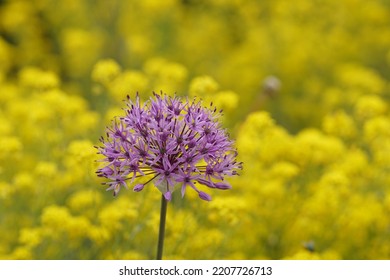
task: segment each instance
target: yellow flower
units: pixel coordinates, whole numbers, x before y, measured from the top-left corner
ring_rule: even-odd
[[[173,94],[181,91],[184,83],[187,77],[188,73],[187,69],[181,64],[169,61],[162,58],[157,57],[147,60],[143,67],[145,74],[149,76],[152,83],[151,87],[153,91],[159,92],[164,91]]]
[[[222,221],[230,226],[237,226],[242,220],[246,213],[247,208],[247,204],[241,200],[237,200],[237,197],[224,197],[222,198],[216,198],[213,203],[209,205],[209,209],[210,213],[208,218],[213,224],[218,225]]]
[[[312,252],[309,251],[303,248],[299,250],[294,254],[290,256],[285,258],[287,260],[320,260],[321,258],[318,253]]]
[[[81,214],[82,214],[84,210],[86,215],[90,209],[94,212],[98,210],[99,205],[101,205],[103,196],[100,191],[96,190],[80,190],[72,195],[68,200],[68,204],[70,209]]]
[[[360,174],[364,174],[368,171],[369,167],[369,163],[367,155],[361,150],[356,148],[350,150],[348,150],[338,162],[333,165],[333,166],[335,170],[339,170],[345,174],[350,178],[359,178]]]
[[[87,140],[75,140],[70,143],[68,149],[68,165],[69,167],[73,165],[84,164],[88,163],[94,159],[96,153],[94,149],[93,144],[91,141]]]
[[[109,242],[112,235],[108,229],[101,227],[100,227],[93,226],[89,228],[89,235],[91,239],[94,242],[98,245],[104,245],[108,240]]]
[[[356,89],[367,94],[373,93],[374,94],[382,94],[385,87],[385,82],[374,70],[355,64],[344,64],[346,65],[341,65],[337,71],[337,76],[343,86],[347,88],[351,88]]]
[[[126,47],[127,51],[130,53],[134,53],[135,56],[140,59],[146,59],[153,49],[154,46],[152,40],[151,41],[148,35],[150,34],[140,33],[132,33],[127,35],[125,39]]]
[[[127,251],[118,259],[129,260],[147,260],[148,258],[146,256],[139,252],[133,250],[131,251]]]
[[[38,162],[35,168],[35,173],[39,179],[43,177],[46,178],[53,178],[58,174],[58,170],[57,165],[53,162],[42,161]]]
[[[79,244],[77,241],[84,238],[89,238],[90,234],[91,224],[87,217],[81,216],[73,216],[69,221],[66,227],[66,231],[67,235],[74,243],[78,245]]]
[[[375,117],[384,114],[387,110],[387,105],[380,97],[372,95],[366,96],[368,95],[364,96],[363,96],[358,99],[355,108],[355,114],[358,119],[363,119],[363,120]]]
[[[376,165],[376,171],[380,174],[386,173],[386,167],[387,169],[390,165],[390,138],[385,138],[387,139],[379,139],[372,143],[371,146],[373,157],[373,161]],[[383,177],[387,178],[386,176]],[[386,183],[388,182],[387,180]]]
[[[190,82],[189,91],[190,96],[194,96],[202,98],[207,96],[211,94],[215,94],[218,91],[219,87],[218,83],[211,77],[209,76],[200,76],[195,78]]]
[[[113,121],[116,116],[120,116],[123,115],[123,109],[119,107],[110,107],[107,111],[103,119],[104,124],[105,123],[109,123]]]
[[[38,228],[24,228],[20,230],[19,242],[29,248],[33,248],[40,244],[42,241],[42,233],[40,229]]]
[[[10,259],[15,260],[31,260],[33,259],[33,255],[30,249],[31,248],[29,248],[25,246],[19,246],[21,247],[17,247],[12,253]]]
[[[68,169],[69,179],[73,182],[80,180],[93,178],[96,179],[95,172],[97,165],[96,161],[98,158],[94,148],[92,142],[88,140],[74,140],[68,146],[66,154],[63,158],[64,164]],[[66,187],[66,184],[63,186]]]
[[[261,133],[267,133],[267,130],[274,127],[275,126],[275,122],[271,117],[269,113],[264,111],[262,112],[258,112],[250,114],[247,119],[246,124],[248,126],[252,126],[253,128]]]
[[[298,175],[300,170],[298,166],[293,163],[285,161],[279,161],[274,164],[271,168],[269,172],[270,172],[270,177],[276,178],[280,180],[289,180]]]
[[[267,112],[256,112],[249,115],[244,123],[240,128],[240,132],[237,141],[237,147],[242,157],[243,161],[250,161],[252,162],[251,166],[244,168],[244,173],[246,168],[256,169],[256,166],[266,164],[285,157],[291,150],[291,146],[293,143],[288,133],[281,127],[277,125]]]
[[[66,207],[54,205],[49,205],[51,206],[47,206],[43,209],[43,213],[41,215],[41,222],[44,227],[48,227],[54,234],[56,230],[57,231],[62,232],[68,225],[70,218],[71,220],[71,215]]]
[[[177,0],[160,1],[156,0],[146,0],[141,2],[141,7],[146,10],[150,13],[152,14],[156,12],[161,12],[161,10],[166,11],[167,11],[176,5],[177,5]]]
[[[329,114],[325,116],[323,122],[322,127],[325,132],[334,136],[339,137],[343,139],[351,139],[356,136],[357,130],[355,123],[352,117],[347,114],[343,111],[339,110],[334,113]]]
[[[103,227],[113,234],[118,231],[124,228],[127,224],[132,222],[138,215],[137,211],[134,206],[130,202],[128,199],[121,198],[114,202],[116,203],[109,204],[103,207],[99,213],[98,217],[100,222]]]
[[[19,81],[21,85],[30,89],[35,90],[46,90],[56,88],[61,84],[58,77],[55,73],[48,71],[44,71],[38,68],[32,67],[25,67],[20,71],[19,76]]]
[[[2,8],[3,10],[1,20],[2,25],[4,26],[6,30],[15,32],[19,31],[23,29],[22,26],[26,27],[29,23],[29,19],[34,11],[33,8],[32,3],[24,1],[13,1],[8,3]]]
[[[19,138],[14,136],[3,136],[1,137],[0,138],[0,160],[5,160],[10,159],[17,158],[20,156],[23,149],[23,145]]]
[[[96,82],[98,82],[105,86],[108,86],[115,78],[119,76],[121,72],[121,68],[115,60],[111,59],[104,59],[106,60],[101,60],[97,63],[95,65],[92,71],[92,79]]]
[[[224,238],[224,234],[219,229],[215,228],[207,229],[209,228],[201,228],[198,230],[198,234],[192,236],[189,246],[188,250],[191,252],[204,252],[204,255],[209,256],[209,258],[213,258],[216,253],[208,249],[211,247],[215,248],[219,248],[219,247],[222,242]],[[191,259],[204,259],[199,255],[193,254]]]
[[[334,170],[326,173],[320,178],[320,181],[318,187],[324,190],[328,189],[331,191],[337,192],[336,196],[338,197],[347,199],[353,190],[351,187],[351,183],[349,178],[342,172],[338,170]],[[334,200],[338,199],[339,198],[334,198]]]
[[[223,109],[226,113],[231,113],[238,108],[239,99],[238,95],[235,92],[231,91],[220,91],[214,95],[204,100],[208,103],[213,102],[217,108]]]
[[[344,230],[338,234],[340,234],[339,241],[349,240],[350,243],[356,246],[361,246],[367,242],[370,238],[370,234],[372,231],[379,232],[386,229],[387,223],[385,218],[386,216],[380,201],[379,201],[372,195],[367,195],[363,196],[355,195],[349,198],[349,202],[344,213],[340,218],[339,224]],[[341,249],[348,250],[348,247]],[[360,206],[364,204],[364,208]]]
[[[328,164],[338,159],[343,152],[345,148],[342,142],[337,138],[325,135],[321,132],[317,130],[311,129],[307,129],[302,131],[297,135],[294,143],[296,148],[293,152],[294,156],[294,160],[302,165],[311,164]]]
[[[19,190],[23,192],[27,191],[30,192],[34,192],[37,188],[38,187],[37,183],[35,179],[30,172],[22,171],[15,175],[14,180],[15,187]]]
[[[363,130],[364,139],[369,143],[373,141],[376,141],[384,139],[389,139],[390,135],[390,118],[383,116],[379,116],[370,119],[364,123]]]
[[[116,79],[115,78],[109,86],[109,93],[116,101],[121,102],[126,98],[126,95],[134,96],[137,92],[141,93],[145,92],[149,84],[149,80],[142,72],[136,71],[127,71],[122,72]]]

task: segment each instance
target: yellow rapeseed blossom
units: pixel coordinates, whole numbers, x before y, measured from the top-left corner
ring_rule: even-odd
[[[36,181],[34,177],[31,173],[24,171],[26,172],[20,172],[14,176],[14,187],[18,189],[23,192],[32,193],[34,193],[37,189],[38,186]]]
[[[17,247],[12,253],[10,257],[10,259],[17,260],[29,260],[33,259],[33,255],[29,248],[27,247]]]
[[[58,169],[56,163],[52,162],[40,161],[42,162],[38,162],[35,168],[35,174],[40,178],[44,177],[47,178],[53,178],[58,173]]]
[[[235,197],[225,197],[223,198],[217,198],[213,201],[216,203],[211,204],[209,208],[210,208],[211,213],[208,218],[212,222],[215,224],[218,224],[222,216],[223,222],[231,226],[237,226],[242,220],[244,215],[248,209],[247,205],[242,201],[235,201]]]
[[[96,160],[97,160],[97,156],[92,142],[88,140],[75,140],[70,143],[67,149],[67,152],[63,159],[64,160],[64,164],[68,169],[68,171],[71,176],[69,179],[73,181],[80,180],[83,178],[87,178],[89,179],[94,177],[94,169],[97,165]]]
[[[41,229],[33,228],[22,228],[20,232],[19,242],[30,248],[34,248],[42,242],[42,234],[40,230]]]
[[[356,136],[357,128],[353,118],[345,112],[340,110],[336,112],[328,114],[324,118],[322,126],[324,131],[329,134],[346,140],[351,139]]]
[[[111,96],[118,102],[122,102],[127,95],[132,95],[139,91],[140,92],[145,92],[149,84],[149,80],[142,72],[138,71],[125,71],[115,78],[109,85],[108,89]]]
[[[357,100],[355,108],[355,114],[358,119],[367,119],[378,116],[384,114],[387,110],[387,105],[384,100],[383,100],[377,96],[362,96]]]
[[[29,23],[29,19],[32,15],[33,11],[31,4],[27,1],[11,1],[8,3],[3,8],[1,20],[1,24],[5,27],[6,30],[13,31],[19,31],[22,27]]]
[[[299,174],[299,167],[293,163],[292,162],[284,161],[279,161],[272,165],[271,169],[270,170],[270,176],[276,178],[280,180],[288,180],[294,177]]]
[[[92,71],[92,79],[96,82],[98,82],[105,86],[109,85],[109,83],[113,81],[121,72],[121,68],[115,60],[111,59],[106,59],[100,61],[96,63]]]
[[[338,170],[348,175],[350,179],[355,179],[358,175],[368,171],[369,169],[368,163],[369,165],[368,155],[363,151],[354,147],[350,150],[348,150],[338,162],[333,165],[332,165],[335,170]]]
[[[153,83],[153,90],[157,92],[164,91],[172,94],[183,88],[183,84],[187,77],[187,69],[182,65],[178,63],[168,61],[162,58],[153,58],[148,60],[147,60],[143,67],[145,72],[151,79]]]
[[[0,160],[4,161],[5,160],[12,158],[19,157],[21,154],[22,149],[23,151],[23,145],[20,140],[20,139],[14,136],[4,136],[0,138]]]
[[[284,129],[276,125],[274,121],[267,112],[257,112],[249,115],[247,119],[240,129],[241,132],[237,140],[237,145],[242,155],[242,159],[245,161],[247,157],[251,158],[255,157],[257,159],[255,164],[265,164],[286,155],[286,151],[290,150],[290,146],[292,143],[288,134]],[[253,139],[258,139],[254,143]],[[251,166],[246,168],[252,168]]]
[[[69,199],[68,202],[69,207],[71,210],[81,214],[84,211],[92,210],[96,211],[96,208],[101,204],[102,200],[102,194],[96,190],[80,190],[72,195]]]
[[[113,235],[119,230],[120,230],[134,219],[137,217],[137,210],[131,205],[127,199],[121,199],[112,204],[106,205],[108,206],[103,207],[99,213],[99,220],[102,225]]]
[[[61,231],[61,230],[65,229],[71,217],[71,215],[66,207],[63,207],[55,205],[52,205],[45,207],[41,216],[41,221],[42,225],[49,228],[53,233],[57,230]]]
[[[298,133],[295,144],[297,148],[295,152],[294,158],[302,165],[311,164],[326,164],[331,162],[339,158],[344,151],[344,146],[342,142],[338,138],[327,136],[316,130],[308,129]]]
[[[337,76],[343,86],[349,88],[353,88],[361,91],[366,94],[371,94],[369,93],[378,94],[382,94],[385,87],[385,82],[374,70],[363,67],[359,65],[350,64],[346,64],[340,66],[338,70]]]
[[[374,141],[382,140],[383,139],[389,139],[390,137],[390,122],[389,124],[390,119],[390,118],[389,118],[385,116],[380,116],[372,118],[364,123],[363,130],[363,134],[364,138],[367,142],[371,143]]]
[[[214,100],[216,106],[226,111],[224,112],[226,113],[232,112],[237,109],[239,101],[239,97],[238,96],[235,92],[231,91],[220,91],[213,97],[209,98],[210,100]]]
[[[189,90],[189,95],[194,96],[202,98],[214,94],[218,91],[219,87],[218,83],[211,77],[209,76],[201,76],[193,79],[190,83]]]
[[[52,72],[48,71],[44,71],[40,69],[33,67],[24,67],[19,74],[19,81],[21,85],[29,89],[36,90],[46,90],[55,88],[59,86],[60,82],[56,74]]]

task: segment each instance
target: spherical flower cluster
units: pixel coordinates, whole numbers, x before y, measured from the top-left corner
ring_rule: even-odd
[[[127,187],[127,181],[133,182],[135,178],[144,176],[148,179],[143,183],[136,184],[133,189],[137,192],[142,190],[148,183],[154,181],[155,186],[162,192],[166,200],[170,200],[174,190],[180,187],[183,197],[188,186],[197,192],[200,198],[207,201],[211,200],[210,195],[202,191],[197,187],[197,183],[211,188],[225,190],[232,186],[224,180],[225,176],[238,175],[237,170],[242,168],[242,163],[236,161],[237,153],[233,147],[233,143],[229,138],[226,131],[222,129],[218,121],[220,113],[211,103],[209,108],[203,107],[201,101],[195,100],[182,102],[179,98],[154,93],[154,97],[143,105],[141,105],[138,95],[134,103],[128,95],[127,102],[126,115],[114,121],[113,126],[108,128],[106,139],[100,138],[104,146],[97,147],[99,151],[104,157],[105,166],[97,170],[97,175],[106,178],[110,181],[103,183],[109,186],[107,190],[113,190],[116,196],[122,186]]]

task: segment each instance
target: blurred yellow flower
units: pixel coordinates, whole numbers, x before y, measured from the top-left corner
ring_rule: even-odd
[[[121,72],[121,68],[115,60],[111,59],[106,59],[100,61],[96,63],[92,71],[92,79],[96,82],[98,82],[105,86],[109,85]]]

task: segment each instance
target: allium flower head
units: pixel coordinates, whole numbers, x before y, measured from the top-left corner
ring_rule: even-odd
[[[144,177],[144,182],[133,186],[133,190],[139,192],[151,181],[160,190],[166,199],[170,200],[173,191],[180,187],[183,197],[188,187],[197,192],[200,198],[207,201],[211,200],[210,195],[200,190],[199,184],[210,188],[225,190],[232,187],[224,180],[225,176],[238,175],[237,170],[242,168],[242,163],[236,161],[237,153],[233,147],[233,143],[218,122],[219,112],[212,105],[208,108],[202,106],[202,102],[195,99],[183,101],[178,98],[154,93],[154,97],[142,106],[137,94],[135,102],[127,97],[126,116],[115,119],[111,127],[107,128],[106,138],[101,138],[102,146],[96,147],[103,156],[104,167],[97,170],[98,176],[106,178],[110,181],[103,183],[109,186],[106,190],[113,190],[116,196],[122,186],[127,188],[129,183],[133,183],[135,178]]]

